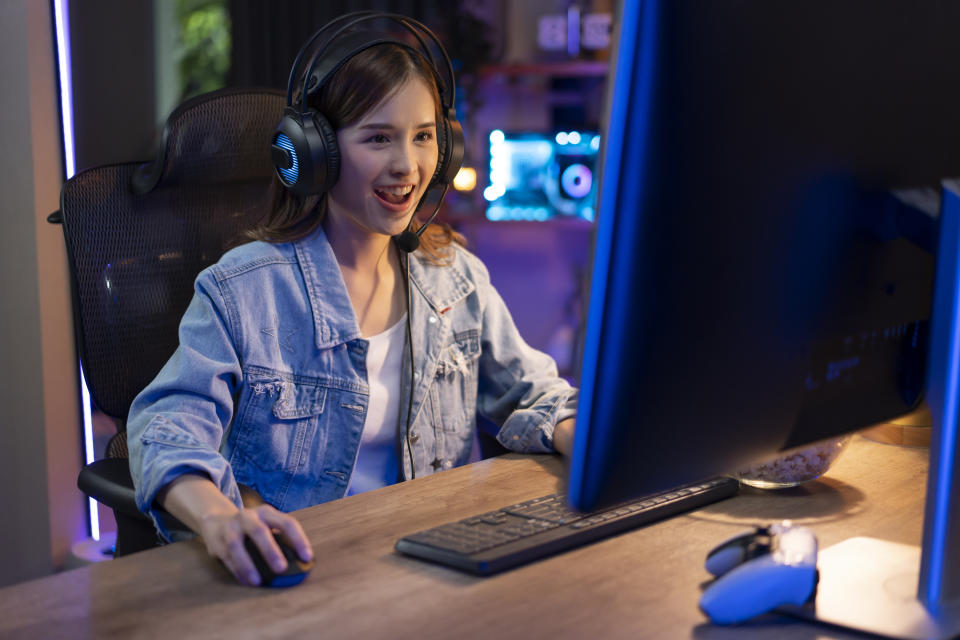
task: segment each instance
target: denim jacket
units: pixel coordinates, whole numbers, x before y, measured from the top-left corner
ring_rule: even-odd
[[[171,535],[153,507],[158,490],[183,473],[205,474],[239,507],[242,503],[237,483],[253,488],[269,503],[287,512],[344,496],[358,451],[369,397],[365,363],[368,341],[363,339],[338,264],[322,229],[300,241],[286,244],[250,243],[233,249],[197,277],[194,296],[180,323],[178,348],[155,379],[134,399],[127,424],[130,461],[138,508],[152,516],[162,536]],[[451,265],[435,266],[415,252],[409,261],[414,372],[411,397],[409,350],[404,350],[398,449],[404,477],[422,476],[467,462],[479,412],[499,426],[498,441],[517,452],[551,452],[554,425],[576,412],[576,391],[558,376],[553,359],[525,344],[479,259],[457,246]],[[408,403],[411,427],[406,438]]]

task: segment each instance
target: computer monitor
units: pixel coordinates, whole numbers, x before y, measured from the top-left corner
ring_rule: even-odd
[[[953,80],[960,57],[960,2],[905,3],[898,0],[749,0],[706,2],[695,0],[627,0],[622,4],[608,96],[590,299],[581,376],[581,395],[569,481],[572,505],[587,510],[722,473],[791,448],[890,419],[915,407],[924,390],[935,273],[947,292],[937,299],[930,380],[935,424],[931,480],[920,596],[927,609],[960,598],[960,500],[957,496],[955,379],[956,353],[943,360],[957,322],[955,295],[958,233],[943,220],[940,242],[952,251],[936,251],[936,214],[914,197],[960,173],[960,85]]]

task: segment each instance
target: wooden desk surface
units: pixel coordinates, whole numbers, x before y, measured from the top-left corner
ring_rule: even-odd
[[[0,589],[0,637],[59,638],[175,638],[314,637],[345,638],[692,638],[854,638],[817,626],[773,616],[746,626],[725,629],[708,625],[696,606],[702,585],[709,577],[703,568],[704,555],[713,545],[753,524],[791,518],[814,529],[822,549],[858,534],[918,545],[921,537],[928,450],[884,445],[857,436],[824,479],[786,492],[767,492],[746,488],[735,498],[490,578],[478,578],[397,555],[392,548],[398,536],[558,490],[564,466],[558,457],[509,455],[298,512],[314,547],[318,565],[301,586],[283,591],[238,586],[198,541],[182,543]]]

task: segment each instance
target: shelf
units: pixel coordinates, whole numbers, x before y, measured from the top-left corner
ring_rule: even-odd
[[[522,64],[490,65],[481,67],[479,72],[482,77],[497,76],[528,76],[532,75],[570,77],[603,77],[607,75],[609,67],[607,61],[595,61],[574,60],[563,62],[553,62]]]

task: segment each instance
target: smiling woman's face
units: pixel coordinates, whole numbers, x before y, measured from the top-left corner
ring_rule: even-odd
[[[422,79],[413,75],[392,94],[359,120],[338,130],[337,137],[341,158],[339,179],[328,194],[328,215],[336,218],[337,223],[348,221],[365,232],[392,236],[401,233],[407,226],[419,200],[428,186],[438,161],[438,149],[436,131],[436,105],[428,87]]]

